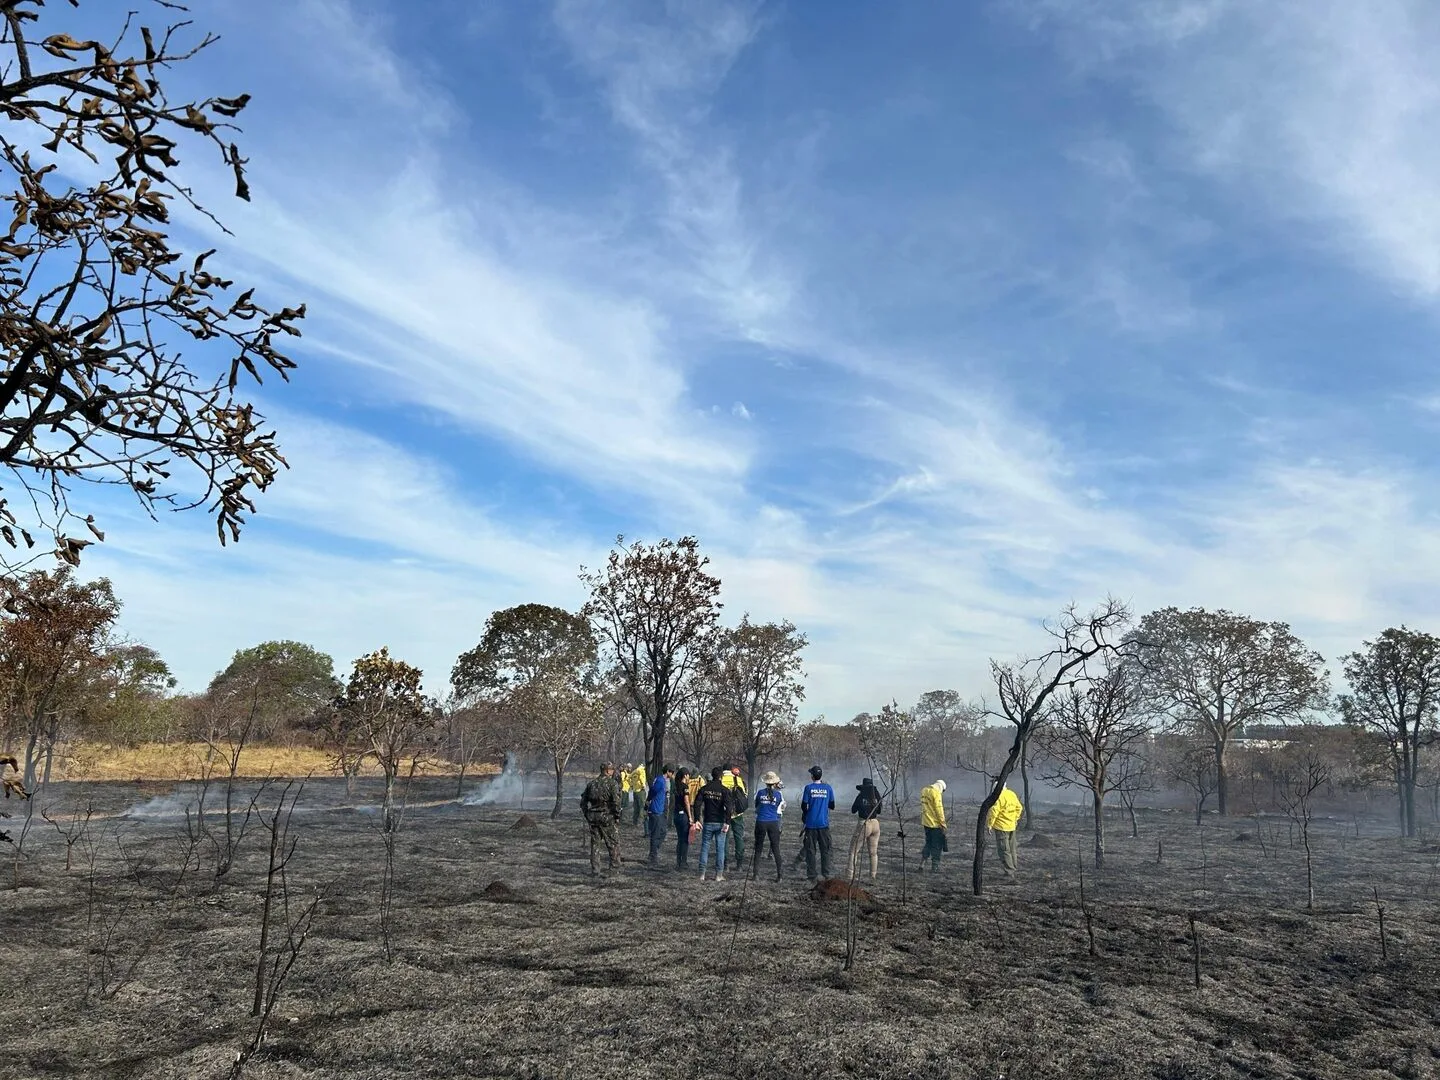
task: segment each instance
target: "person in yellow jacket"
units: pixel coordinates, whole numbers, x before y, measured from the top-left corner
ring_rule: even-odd
[[[628,807],[631,796],[631,787],[630,778],[633,767],[631,763],[624,763],[621,767],[616,778],[619,784],[620,796],[620,803],[622,816]]]
[[[630,786],[633,802],[632,825],[640,823],[648,788],[648,779],[646,767],[643,762],[635,766],[630,775]]]
[[[1002,786],[998,798],[989,811],[987,817],[987,827],[994,833],[997,851],[1006,877],[1013,877],[1017,867],[1017,853],[1015,833],[1024,809],[1019,797],[1007,787]]]
[[[722,786],[736,792],[736,801],[729,836],[735,847],[735,865],[743,868],[744,845],[743,838],[744,833],[743,814],[749,807],[749,797],[738,766],[727,763],[721,777]]]
[[[947,831],[943,801],[943,794],[947,786],[943,779],[937,779],[934,783],[923,788],[920,795],[921,821],[925,836],[925,841],[920,858],[920,870],[924,869],[926,859],[930,859],[932,872],[939,871],[941,854],[948,850]]]
[[[691,843],[697,842],[701,824],[696,808],[698,804],[696,802],[699,790],[703,787],[705,779],[698,766],[693,766],[686,782],[689,796],[689,805],[691,809]]]

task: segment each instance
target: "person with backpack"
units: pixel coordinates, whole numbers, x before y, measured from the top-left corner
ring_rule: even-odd
[[[813,883],[816,879],[816,865],[818,856],[821,876],[830,878],[831,841],[829,829],[829,812],[835,808],[834,790],[829,784],[822,781],[823,769],[817,765],[809,769],[812,780],[804,789],[801,801],[801,807],[804,830],[802,839],[808,878]]]
[[[705,880],[709,852],[713,844],[716,854],[716,882],[723,881],[727,846],[726,837],[731,827],[733,799],[731,792],[722,782],[723,769],[718,765],[712,769],[712,779],[699,789],[695,809],[702,821],[701,843],[699,860],[701,882]]]
[[[751,880],[757,880],[760,862],[768,838],[771,854],[775,863],[777,883],[782,877],[782,862],[778,847],[780,831],[780,821],[784,808],[784,800],[780,778],[775,772],[769,771],[762,775],[761,779],[765,787],[757,793],[754,801],[755,817],[754,850],[752,860]]]
[[[603,843],[609,854],[609,868],[612,872],[620,866],[619,838],[617,826],[621,815],[621,802],[619,784],[615,777],[615,764],[606,761],[601,767],[600,774],[588,783],[582,794],[580,802],[582,814],[589,826],[589,852],[592,877],[600,875],[599,846]]]
[[[663,766],[661,773],[651,782],[647,798],[647,834],[649,838],[649,867],[658,869],[660,851],[668,826],[668,808],[670,800],[670,792],[675,773],[674,766],[668,764]]]
[[[734,864],[743,870],[743,843],[744,829],[743,814],[749,809],[750,801],[738,766],[726,764],[722,773],[722,783],[732,792],[732,827],[728,834],[735,846]]]
[[[923,788],[920,795],[921,819],[925,840],[920,857],[920,869],[923,873],[927,857],[931,862],[931,872],[939,872],[942,852],[948,851],[947,828],[942,797],[947,785],[943,779],[937,779],[934,783]]]
[[[870,868],[870,878],[873,882],[878,877],[878,848],[880,836],[880,824],[879,819],[883,806],[882,796],[870,778],[865,778],[857,788],[858,793],[851,807],[851,813],[858,816],[857,826],[850,845],[848,876],[853,880],[856,874],[857,862],[862,845],[868,849]]]

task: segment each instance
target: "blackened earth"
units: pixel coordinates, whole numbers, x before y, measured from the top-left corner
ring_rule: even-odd
[[[672,834],[660,870],[646,869],[640,828],[621,827],[625,864],[615,876],[590,878],[584,826],[571,806],[555,821],[539,801],[524,806],[535,827],[514,829],[522,808],[460,806],[451,780],[416,783],[397,843],[390,960],[386,961],[379,910],[384,854],[373,786],[311,781],[291,826],[298,848],[286,876],[292,919],[318,888],[327,894],[245,1077],[288,1077],[908,1077],[1204,1080],[1235,1077],[1363,1078],[1440,1076],[1440,849],[1431,841],[1398,839],[1392,821],[1337,814],[1314,823],[1315,910],[1307,911],[1304,857],[1295,828],[1279,817],[1194,820],[1178,810],[1142,812],[1138,839],[1117,814],[1104,871],[1091,867],[1089,817],[1075,808],[1038,808],[1037,828],[1054,846],[1022,846],[1019,880],[1004,882],[991,859],[984,899],[971,895],[968,852],[974,809],[961,810],[941,873],[916,875],[919,828],[910,824],[904,903],[896,822],[885,822],[880,880],[861,879],[874,904],[821,899],[788,861],[780,884],[767,863],[753,885],[732,872],[722,884],[674,870]],[[224,1077],[256,1029],[251,1014],[268,837],[253,821],[236,866],[217,883],[209,844],[191,850],[183,810],[187,792],[172,785],[56,784],[35,803],[63,825],[87,802],[96,812],[66,871],[63,836],[36,812],[20,857],[0,846],[0,925],[6,973],[0,1077]],[[1200,988],[1196,990],[1190,915],[1201,937]],[[1082,860],[1095,955],[1078,893]],[[845,971],[847,921],[855,928],[855,962]],[[272,946],[284,940],[284,910],[277,910]],[[784,842],[794,852],[798,825],[786,822]],[[1383,955],[1375,894],[1386,911]],[[23,820],[0,823],[18,839]],[[148,816],[121,816],[144,803]]]

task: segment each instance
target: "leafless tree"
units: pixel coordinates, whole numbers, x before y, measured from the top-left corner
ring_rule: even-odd
[[[1302,728],[1291,746],[1285,749],[1280,772],[1281,781],[1279,796],[1282,809],[1300,831],[1306,866],[1307,909],[1313,910],[1315,897],[1312,848],[1310,827],[1314,814],[1314,799],[1318,792],[1331,780],[1331,767],[1315,744],[1306,738]]]
[[[1137,648],[1117,640],[1131,619],[1129,609],[1112,597],[1087,614],[1082,614],[1071,604],[1047,630],[1055,645],[1039,657],[1013,664],[991,663],[996,692],[996,709],[991,713],[1006,720],[1016,729],[1011,748],[995,777],[977,815],[971,885],[976,896],[983,894],[986,819],[1049,706],[1052,694],[1087,680],[1096,662],[1115,654],[1128,655]]]
[[[1107,795],[1122,788],[1127,777],[1125,771],[1133,753],[1148,737],[1149,727],[1140,711],[1140,699],[1133,669],[1111,655],[1096,657],[1095,670],[1084,685],[1072,685],[1051,698],[1048,721],[1041,729],[1042,743],[1057,767],[1045,777],[1065,786],[1078,786],[1089,792],[1092,802],[1094,837],[1094,865],[1099,870],[1105,863],[1104,801]]]

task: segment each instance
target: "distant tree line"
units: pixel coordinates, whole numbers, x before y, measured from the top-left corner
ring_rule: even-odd
[[[1096,863],[1105,857],[1105,807],[1120,804],[1134,829],[1136,800],[1162,792],[1187,797],[1196,813],[1245,814],[1283,805],[1297,757],[1324,760],[1322,792],[1369,800],[1393,791],[1402,834],[1416,836],[1423,813],[1440,814],[1440,775],[1427,753],[1440,731],[1440,638],[1404,627],[1387,629],[1339,661],[1347,690],[1333,695],[1324,660],[1283,624],[1220,610],[1164,608],[1135,619],[1124,605],[1109,600],[1089,613],[1070,608],[1048,627],[1050,648],[1030,658],[992,661],[990,687],[972,697],[944,688],[833,724],[820,717],[803,721],[805,636],[792,622],[722,621],[721,585],[693,536],[649,544],[619,540],[602,568],[579,573],[589,597],[578,612],[533,602],[494,612],[485,620],[476,645],[456,658],[444,697],[425,695],[419,670],[381,648],[355,661],[347,678],[338,678],[331,657],[304,643],[272,640],[239,651],[200,694],[175,694],[172,672],[155,651],[118,633],[120,606],[109,581],[79,582],[70,567],[12,575],[0,587],[0,744],[23,761],[27,786],[47,781],[55,759],[82,745],[185,741],[215,748],[278,742],[326,748],[337,772],[351,782],[368,761],[379,767],[388,792],[428,759],[467,769],[512,755],[526,771],[550,775],[558,814],[567,774],[603,759],[707,768],[726,759],[741,764],[751,785],[763,767],[819,763],[841,771],[882,775],[894,796],[906,793],[922,773],[952,773],[986,800],[1015,777],[1028,807],[1035,783],[1076,789],[1094,808]]]

